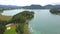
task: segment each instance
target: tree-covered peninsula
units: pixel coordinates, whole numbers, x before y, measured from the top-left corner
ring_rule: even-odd
[[[18,24],[18,26],[16,30],[17,33],[20,34],[29,34],[28,27],[28,21],[30,21],[34,16],[34,12],[24,11],[22,12],[17,14],[13,16],[12,21],[9,23],[13,23]]]
[[[53,9],[50,9],[50,12],[53,14],[60,14],[60,9],[55,8],[51,8]]]
[[[13,16],[8,17],[8,19],[6,18],[6,20],[2,19],[4,20],[0,20],[0,33],[3,34],[9,34],[7,33],[12,34],[29,34],[28,26],[28,22],[34,17],[34,12],[30,11],[23,11]],[[7,17],[8,16],[3,16],[6,17]],[[1,15],[1,17],[2,17],[2,16]]]

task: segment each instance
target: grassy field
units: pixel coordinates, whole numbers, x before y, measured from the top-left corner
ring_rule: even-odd
[[[5,30],[4,34],[16,34],[16,27],[14,26],[9,26],[12,28],[9,30],[5,29]],[[0,14],[0,20],[4,21],[8,21],[11,20],[12,16],[5,16]]]
[[[4,21],[8,21],[13,17],[11,16],[5,16],[0,14],[0,20]]]
[[[6,29],[4,33],[5,34],[16,34],[16,27],[14,26],[9,26],[12,28],[8,30]]]

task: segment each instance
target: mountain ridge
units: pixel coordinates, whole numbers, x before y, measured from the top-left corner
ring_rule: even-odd
[[[20,8],[25,9],[47,9],[56,8],[60,9],[60,5],[47,5],[43,6],[39,5],[35,5],[25,6],[21,6],[9,5],[0,5],[0,8],[18,8],[22,9]]]

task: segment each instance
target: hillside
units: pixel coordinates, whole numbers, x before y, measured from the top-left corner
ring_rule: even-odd
[[[4,21],[8,21],[13,17],[11,16],[5,16],[0,14],[0,20]]]

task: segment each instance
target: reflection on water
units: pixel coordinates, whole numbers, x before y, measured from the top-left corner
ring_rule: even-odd
[[[47,10],[40,9],[42,10],[31,10],[29,11],[34,11],[35,13],[35,15],[33,19],[29,22],[30,30],[31,34],[60,34],[60,16],[58,15],[54,15],[49,12],[49,10],[45,9]],[[6,15],[12,15],[12,16],[24,10],[16,9],[18,10],[11,10],[5,11],[1,14]]]

